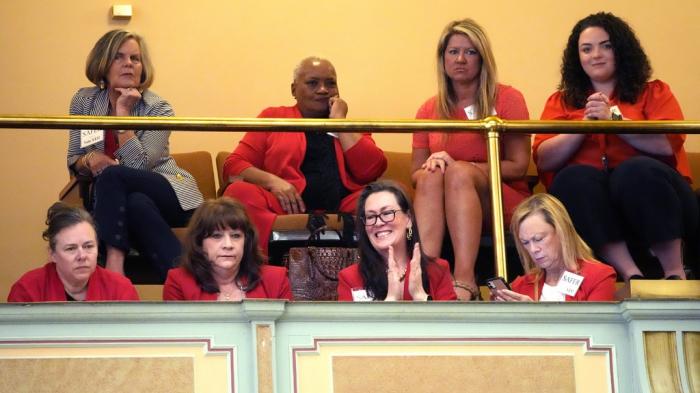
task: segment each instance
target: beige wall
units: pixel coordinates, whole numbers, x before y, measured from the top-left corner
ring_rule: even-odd
[[[152,89],[172,102],[178,116],[254,117],[263,107],[292,103],[289,87],[292,69],[300,58],[316,53],[335,61],[342,94],[350,104],[350,118],[412,118],[418,106],[435,91],[434,56],[435,42],[445,22],[470,15],[481,23],[491,35],[502,81],[515,86],[525,94],[533,119],[539,116],[545,99],[556,88],[561,51],[574,21],[592,12],[606,9],[626,18],[634,26],[652,61],[656,76],[672,85],[688,119],[700,119],[700,75],[699,71],[700,8],[695,0],[656,1],[646,0],[564,2],[551,0],[470,2],[450,0],[355,0],[282,0],[263,2],[248,0],[213,0],[198,2],[163,0],[132,1],[134,16],[129,22],[113,22],[109,16],[112,1],[94,0],[51,1],[0,1],[0,114],[66,114],[71,96],[78,87],[89,85],[83,74],[85,57],[97,38],[109,29],[122,26],[145,35],[158,73]],[[45,244],[40,238],[45,211],[68,178],[65,168],[66,131],[0,131],[0,165],[3,169],[3,191],[0,195],[2,226],[0,240],[0,298],[4,300],[11,284],[23,272],[45,261]],[[233,149],[239,134],[200,134],[180,132],[171,137],[172,151],[208,150],[214,152]],[[406,135],[376,136],[383,149],[409,151],[411,139]],[[700,139],[691,138],[689,150],[700,151]]]

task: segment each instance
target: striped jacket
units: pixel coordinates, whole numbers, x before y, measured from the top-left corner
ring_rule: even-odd
[[[132,138],[114,153],[120,164],[131,168],[149,170],[158,173],[166,178],[173,188],[177,196],[179,203],[183,210],[188,210],[196,208],[203,202],[203,198],[192,175],[177,166],[176,161],[169,155],[169,139],[170,131],[150,130],[136,130],[136,138]],[[83,115],[104,116],[108,114],[109,101],[107,89],[100,89],[95,86],[78,90],[72,99],[70,107],[70,115]],[[142,94],[142,99],[131,109],[131,116],[173,116],[174,113],[169,103],[150,91],[146,90]],[[80,130],[72,129],[70,133],[67,156],[67,163],[70,173],[74,174],[73,166],[81,156],[93,150],[104,151],[104,140],[84,148],[80,147]]]

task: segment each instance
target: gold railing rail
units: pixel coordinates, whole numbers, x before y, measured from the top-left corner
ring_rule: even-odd
[[[501,133],[562,133],[566,134],[589,133],[609,134],[622,133],[652,134],[657,133],[700,134],[700,121],[508,121],[493,117],[475,121],[421,120],[382,120],[274,119],[182,117],[144,117],[0,115],[0,129],[123,129],[172,130],[222,132],[263,130],[276,132],[317,130],[340,132],[370,131],[374,133],[407,133],[419,131],[438,131],[451,133],[469,131],[483,132],[488,142],[488,159],[490,164],[490,177],[492,184],[501,184],[499,141]],[[507,277],[505,241],[501,187],[491,187],[494,255],[495,270],[499,276]]]

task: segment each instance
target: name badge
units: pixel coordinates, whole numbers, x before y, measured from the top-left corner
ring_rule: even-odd
[[[464,108],[465,113],[468,120],[477,120],[476,107],[475,105],[471,105]],[[495,108],[492,111],[491,115],[493,116],[497,115]]]
[[[352,293],[353,301],[359,302],[363,302],[372,301],[375,299],[373,297],[369,295],[365,289],[352,289]]]
[[[585,277],[566,271],[562,276],[557,284],[556,288],[560,293],[571,296],[574,296],[578,290],[584,278]]]
[[[616,105],[612,106],[611,105],[610,110],[611,114],[622,117],[622,114],[618,106]]]
[[[80,130],[80,147],[83,148],[90,146],[99,142],[103,141],[104,137],[104,130]]]

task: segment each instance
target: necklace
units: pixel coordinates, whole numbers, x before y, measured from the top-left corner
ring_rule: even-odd
[[[245,293],[246,292],[249,290],[249,286],[245,286],[241,283],[239,278],[237,276],[234,281],[235,285],[239,288],[238,289]]]
[[[401,275],[399,279],[399,282],[403,282],[405,278],[407,270],[408,269],[404,268]]]

